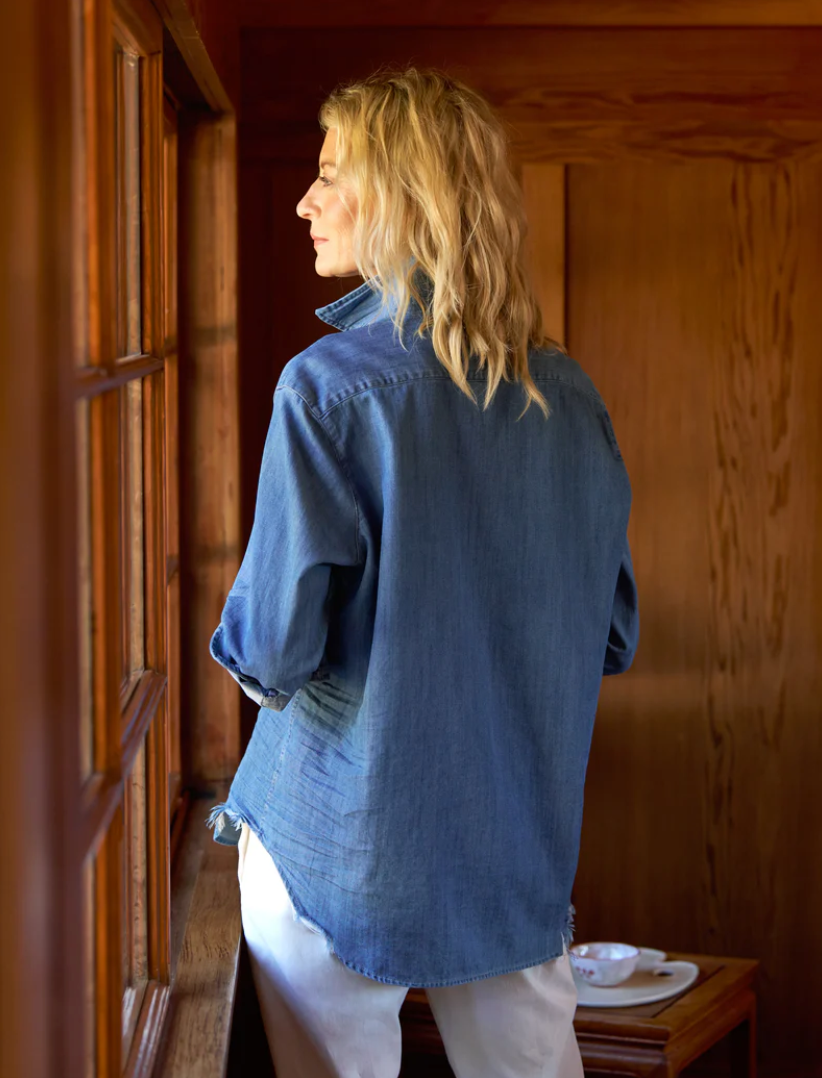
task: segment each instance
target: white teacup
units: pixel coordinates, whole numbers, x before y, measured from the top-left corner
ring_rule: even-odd
[[[639,960],[635,969],[637,972],[642,971],[653,971],[667,960],[667,953],[661,950],[650,948],[641,947]]]
[[[569,952],[574,972],[590,984],[603,987],[617,985],[628,979],[634,971],[640,958],[640,951],[636,946],[620,943],[594,942],[596,943],[579,944],[572,946]]]

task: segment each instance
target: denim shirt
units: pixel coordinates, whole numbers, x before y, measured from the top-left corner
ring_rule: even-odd
[[[632,490],[605,405],[579,364],[557,350],[531,350],[531,372],[553,411],[547,421],[536,404],[518,421],[526,400],[521,384],[502,381],[490,406],[481,410],[488,376],[472,359],[468,377],[480,407],[461,393],[435,355],[429,335],[417,336],[422,311],[413,301],[400,340],[390,315],[367,283],[315,313],[342,332],[325,335],[285,365],[274,392],[250,540],[210,644],[210,653],[260,706],[257,722],[226,799],[207,818],[217,842],[237,843],[242,822],[255,832],[277,866],[300,922],[325,936],[326,948],[351,969],[382,983],[426,987],[458,984],[521,969],[560,956],[572,933],[571,891],[578,859],[585,776],[601,678],[628,669],[638,641],[637,597],[627,533]]]

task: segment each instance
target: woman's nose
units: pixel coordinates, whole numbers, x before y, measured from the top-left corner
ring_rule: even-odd
[[[310,201],[308,191],[300,200],[297,204],[296,209],[297,215],[304,218],[310,218],[315,211]]]

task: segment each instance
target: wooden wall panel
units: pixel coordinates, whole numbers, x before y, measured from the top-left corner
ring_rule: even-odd
[[[240,0],[240,20],[243,26],[259,27],[310,26],[322,27],[337,26],[420,25],[424,26],[503,25],[541,26],[645,26],[822,25],[822,4],[817,0],[481,0],[457,0],[445,6],[438,0],[420,0],[411,7],[405,0],[350,0],[344,7],[333,0],[318,0],[310,5],[283,4],[277,0]]]
[[[764,28],[678,29],[634,28],[617,31],[607,29],[498,27],[492,30],[474,26],[437,28],[371,29],[341,28],[323,32],[310,29],[244,31],[242,37],[242,87],[244,120],[314,120],[323,96],[341,79],[359,77],[392,60],[444,66],[479,86],[514,125],[544,117],[567,121],[650,122],[785,119],[817,121],[822,103],[822,68],[819,64],[822,29]]]
[[[535,286],[546,331],[560,343],[566,341],[565,294],[566,268],[566,214],[565,195],[566,169],[559,165],[547,165],[519,164],[519,178],[528,211],[528,234],[526,240],[529,267]]]
[[[218,625],[224,600],[239,568],[239,421],[237,332],[236,135],[234,119],[187,112],[181,114],[179,136],[180,345],[179,349],[181,492],[181,662],[185,675],[181,690],[184,773],[194,788],[232,777],[240,758],[239,696],[237,686],[208,654],[210,635]]]
[[[274,390],[284,364],[324,334],[337,332],[314,314],[315,309],[347,293],[362,283],[360,278],[321,278],[314,272],[315,254],[310,235],[310,222],[297,216],[295,207],[316,175],[323,134],[317,129],[313,159],[293,165],[246,167],[243,172],[240,217],[240,237],[243,265],[240,311],[242,352],[241,397],[243,404],[243,455],[242,521],[244,540],[250,535],[261,457],[272,408]]]
[[[240,91],[240,42],[238,10],[235,3],[221,0],[152,0],[165,23],[184,62],[187,77],[193,77],[209,108],[219,112],[236,111],[239,105]]]
[[[636,157],[653,158],[730,157],[754,161],[819,155],[822,136],[822,29],[717,29],[579,28],[465,27],[356,29],[351,27],[322,31],[314,29],[244,30],[242,37],[243,156],[292,162],[310,155],[321,100],[341,81],[366,76],[388,61],[441,67],[480,89],[503,113],[510,126],[514,154],[522,161],[578,162]]]
[[[710,158],[757,162],[788,160],[822,160],[822,121],[770,120],[741,120],[713,123],[688,121],[621,123],[540,119],[510,125],[511,150],[520,161],[537,164],[600,163],[623,160],[640,160],[667,162]],[[315,118],[307,121],[289,123],[272,120],[251,120],[243,122],[242,157],[251,162],[291,163],[312,157],[318,128]]]
[[[84,1073],[84,955],[82,943],[81,832],[78,798],[80,773],[77,584],[75,381],[73,337],[72,156],[71,6],[64,0],[38,0],[4,8],[0,41],[0,141],[4,151],[0,177],[0,629],[0,812],[5,823],[0,871],[0,1073],[6,1078],[50,1078]]]
[[[822,312],[817,299],[822,272],[822,170],[817,166],[757,166],[715,162],[667,168],[642,164],[568,168],[568,342],[570,352],[594,378],[610,409],[635,491],[631,535],[640,596],[642,642],[632,671],[603,685],[589,769],[578,882],[578,938],[618,938],[650,946],[761,958],[761,1044],[768,1074],[809,1074],[822,1053],[822,994],[808,975],[822,959],[817,910],[822,871],[822,824],[813,766],[822,748],[819,717],[822,688],[822,576],[817,547],[822,508],[822,431],[817,419],[822,393]]]
[[[813,545],[822,520],[822,440],[814,417],[822,397],[818,345],[822,314],[814,298],[821,277],[822,104],[819,30],[565,30],[455,28],[451,28],[387,30],[355,28],[244,32],[241,158],[245,184],[243,272],[255,278],[243,287],[244,401],[257,386],[255,429],[244,432],[244,492],[256,481],[271,392],[283,362],[324,330],[308,311],[353,287],[356,282],[321,282],[303,262],[304,222],[287,222],[302,188],[296,179],[315,164],[320,136],[315,114],[324,94],[342,79],[366,74],[384,62],[409,60],[446,66],[488,94],[511,124],[531,221],[538,292],[550,327],[595,379],[610,407],[635,489],[631,536],[641,593],[642,639],[636,665],[626,676],[605,681],[590,766],[578,885],[578,939],[616,936],[659,947],[761,958],[762,1037],[766,1074],[806,1074],[822,1051],[816,1020],[822,997],[812,986],[797,1000],[794,981],[806,938],[812,969],[822,944],[812,911],[822,883],[822,815],[814,806],[810,760],[818,759],[822,583]],[[636,5],[610,7],[618,17]]]

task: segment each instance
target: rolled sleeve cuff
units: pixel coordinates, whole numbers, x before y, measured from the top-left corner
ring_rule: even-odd
[[[209,651],[212,657],[231,674],[246,695],[250,697],[258,706],[269,708],[276,711],[282,711],[292,698],[294,694],[284,693],[274,688],[267,688],[262,685],[259,680],[243,672],[234,660],[223,652],[221,645],[223,627],[221,623],[211,637]]]
[[[631,667],[635,654],[634,650],[613,648],[609,644],[606,655],[603,672],[604,676],[613,675],[625,672]]]

